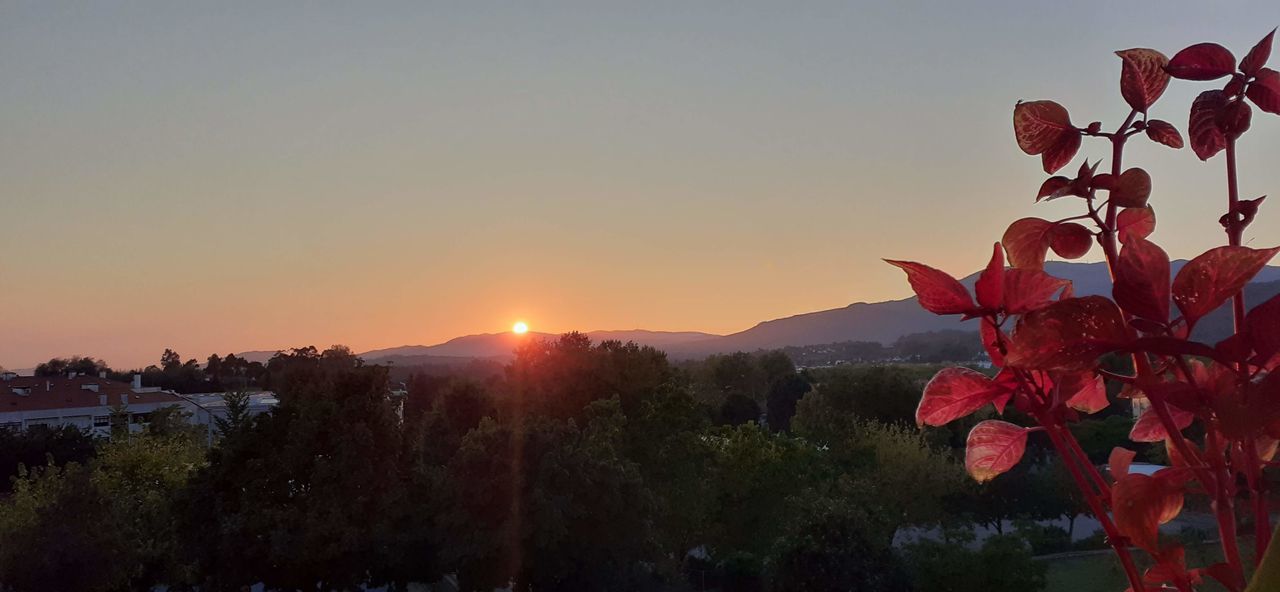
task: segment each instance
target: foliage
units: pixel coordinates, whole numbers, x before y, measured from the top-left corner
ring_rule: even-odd
[[[1264,198],[1239,199],[1236,142],[1251,125],[1252,104],[1269,113],[1280,113],[1280,74],[1264,66],[1270,55],[1273,30],[1238,63],[1229,50],[1210,42],[1191,46],[1170,57],[1151,49],[1121,50],[1120,92],[1131,111],[1115,131],[1103,131],[1101,121],[1078,127],[1061,104],[1044,100],[1017,103],[1012,119],[1019,148],[1038,157],[1050,176],[1073,160],[1085,137],[1106,140],[1112,150],[1109,173],[1085,160],[1073,177],[1052,176],[1041,185],[1035,200],[1075,199],[1085,213],[1053,221],[1028,216],[1009,225],[972,292],[947,273],[913,261],[887,261],[904,270],[921,306],[934,313],[979,318],[981,342],[1000,371],[992,378],[964,369],[944,369],[926,387],[916,416],[919,425],[943,425],[990,405],[1002,414],[1008,404],[1036,423],[1030,427],[999,420],[982,420],[969,434],[966,456],[967,471],[980,483],[1012,469],[1023,455],[1031,433],[1044,431],[1109,538],[1134,591],[1165,584],[1186,592],[1208,576],[1231,590],[1243,589],[1246,571],[1238,540],[1237,492],[1240,482],[1252,505],[1258,562],[1271,534],[1261,474],[1275,452],[1280,419],[1280,296],[1247,310],[1243,288],[1280,249],[1242,247],[1242,233],[1253,220]],[[1139,134],[1177,150],[1184,142],[1174,125],[1147,116],[1172,78],[1200,81],[1227,79],[1222,89],[1202,92],[1190,106],[1188,141],[1201,161],[1225,151],[1228,211],[1218,220],[1226,231],[1228,245],[1209,249],[1172,275],[1168,255],[1148,238],[1155,229],[1151,178],[1143,169],[1122,167],[1127,139]],[[1146,399],[1150,404],[1129,435],[1135,442],[1165,442],[1173,467],[1148,475],[1127,472],[1134,453],[1118,447],[1110,455],[1110,480],[1099,473],[1068,425],[1108,407],[1116,395]],[[1212,501],[1226,562],[1189,569],[1181,546],[1161,543],[1157,527],[1180,514],[1186,494],[1203,491]],[[1112,296],[1075,297],[1069,282],[1048,276],[1042,268],[1049,251],[1069,260],[1087,255],[1096,239],[1114,278]],[[1214,345],[1191,339],[1198,321],[1230,301],[1235,333]],[[1132,356],[1132,373],[1104,367],[1099,360],[1108,353]],[[1125,541],[1151,554],[1155,564],[1141,574]],[[1107,381],[1124,385],[1108,395]]]
[[[1030,552],[1022,540],[1014,535],[996,535],[986,540],[979,550],[970,550],[967,545],[925,540],[906,547],[906,561],[915,589],[942,592],[1028,592],[1044,589],[1047,564],[1033,560]]]
[[[385,551],[394,528],[395,506],[404,494],[401,484],[397,419],[388,400],[385,368],[367,367],[338,351],[324,355],[298,351],[272,360],[278,374],[272,378],[282,398],[281,405],[223,440],[210,455],[209,466],[197,474],[179,504],[186,549],[206,585],[215,588],[263,583],[270,588],[344,588],[381,578],[376,568],[386,564]]]
[[[156,585],[186,582],[188,571],[180,561],[169,501],[203,461],[201,447],[189,439],[177,437],[138,436],[119,439],[103,446],[101,453],[86,466],[76,463],[25,470],[16,482],[13,496],[0,504],[0,570],[0,580],[14,590],[106,590],[149,589]]]
[[[0,490],[0,496],[11,491],[11,480],[18,476],[20,467],[34,468],[49,465],[60,466],[72,462],[84,465],[96,454],[93,438],[85,432],[73,426],[52,427],[48,426],[32,426],[24,431],[0,429]]]

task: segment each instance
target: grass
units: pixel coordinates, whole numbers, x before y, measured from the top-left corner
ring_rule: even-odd
[[[1111,553],[1093,555],[1053,560],[1049,565],[1045,592],[1123,592],[1129,585],[1118,560]],[[1187,553],[1187,564],[1192,567],[1205,566],[1221,560],[1221,549],[1215,542],[1188,546]],[[1209,577],[1197,590],[1218,592],[1224,589]],[[1140,569],[1145,569],[1151,562],[1140,551],[1137,556]],[[1252,544],[1245,544],[1241,550],[1248,563],[1252,557]]]

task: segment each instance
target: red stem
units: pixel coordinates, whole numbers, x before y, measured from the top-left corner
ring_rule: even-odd
[[[1269,545],[1271,535],[1270,516],[1266,506],[1266,482],[1262,479],[1261,468],[1258,462],[1259,457],[1255,441],[1250,440],[1242,443],[1242,450],[1244,458],[1249,459],[1245,468],[1246,481],[1250,490],[1255,522],[1255,567],[1260,564],[1265,551]]]
[[[1090,485],[1088,479],[1081,473],[1068,444],[1064,442],[1062,435],[1059,431],[1061,427],[1051,422],[1042,414],[1038,419],[1042,425],[1046,426],[1046,431],[1059,455],[1063,458],[1064,463],[1077,486],[1084,495],[1087,503],[1095,516],[1099,521],[1106,535],[1107,539],[1120,561],[1133,590],[1145,590],[1142,579],[1127,545],[1127,539],[1121,534],[1112,521],[1102,500]]]

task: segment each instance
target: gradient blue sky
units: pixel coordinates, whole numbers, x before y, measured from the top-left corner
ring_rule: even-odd
[[[0,3],[0,363],[23,368],[55,355],[91,354],[123,367],[153,362],[165,346],[201,358],[211,353],[343,342],[361,350],[505,329],[521,318],[537,331],[634,327],[735,332],[766,318],[908,295],[901,273],[879,262],[881,257],[919,259],[960,275],[978,269],[1008,222],[1019,216],[1065,214],[1074,204],[1033,207],[1031,199],[1044,174],[1014,143],[1009,119],[1016,99],[1056,98],[1083,124],[1096,118],[1114,126],[1128,111],[1118,95],[1119,49],[1146,45],[1171,54],[1194,41],[1218,40],[1240,54],[1280,21],[1280,5],[1272,0],[1221,6],[1208,2],[560,3],[27,3]],[[1221,158],[1204,165],[1191,154],[1137,141],[1127,160],[1153,173],[1160,228],[1154,238],[1178,258],[1222,242],[1216,220],[1223,210]],[[1259,113],[1241,149],[1242,191],[1251,196],[1280,189],[1280,118]],[[1151,114],[1185,128],[1187,105],[1203,84],[1176,82]],[[1259,246],[1280,243],[1280,215],[1265,210],[1246,238]],[[1106,156],[1102,146],[1086,144],[1085,155]]]

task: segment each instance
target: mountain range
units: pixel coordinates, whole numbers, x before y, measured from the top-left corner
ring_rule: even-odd
[[[904,299],[871,303],[859,302],[840,308],[813,312],[761,322],[746,330],[725,335],[696,332],[674,332],[639,330],[586,332],[593,341],[613,340],[630,341],[664,350],[674,359],[702,358],[710,354],[855,341],[893,342],[904,335],[948,329],[977,330],[973,322],[960,322],[956,316],[937,316],[920,308],[914,297]],[[522,335],[506,332],[463,336],[435,345],[411,345],[365,352],[360,355],[369,362],[406,365],[463,363],[476,359],[506,359],[521,341],[531,338],[553,339],[555,334],[531,332]],[[1110,294],[1111,284],[1105,263],[1048,262],[1044,269],[1051,275],[1072,281],[1076,296]],[[1260,303],[1280,292],[1280,267],[1265,267],[1245,290],[1250,304]],[[1228,335],[1232,324],[1226,306],[1202,320],[1195,337],[1208,341]],[[971,289],[979,273],[973,273],[960,281]],[[1171,263],[1174,275],[1187,261],[1179,260]],[[245,352],[260,355],[269,352]]]

